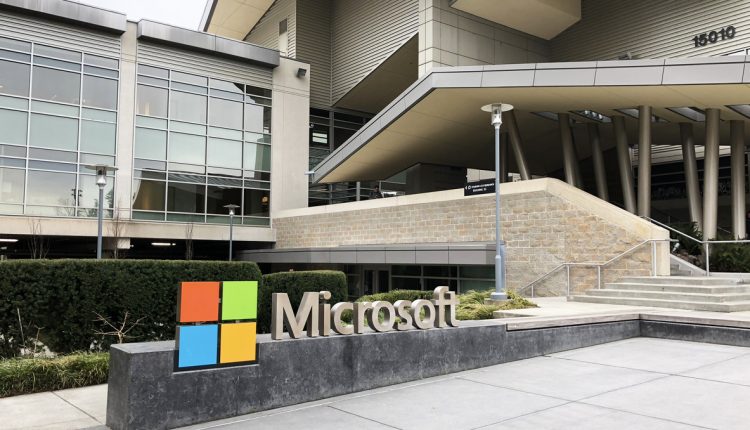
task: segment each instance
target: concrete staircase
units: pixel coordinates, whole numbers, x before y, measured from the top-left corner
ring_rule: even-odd
[[[606,304],[655,307],[705,311],[724,312],[750,311],[750,279],[737,277],[660,276],[662,277],[626,277],[617,282],[605,284],[604,288],[588,290],[582,295],[569,297],[570,301]]]

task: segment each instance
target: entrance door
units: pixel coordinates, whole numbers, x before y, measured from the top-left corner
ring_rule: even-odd
[[[364,295],[368,295],[390,291],[390,287],[389,283],[390,279],[390,273],[389,269],[386,265],[385,267],[375,267],[365,268],[363,271],[363,290]]]

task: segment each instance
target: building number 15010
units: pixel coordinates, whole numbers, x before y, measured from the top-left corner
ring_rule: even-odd
[[[700,47],[716,43],[721,40],[731,39],[735,37],[736,31],[735,26],[728,26],[716,31],[705,32],[695,36],[692,38],[695,47]]]

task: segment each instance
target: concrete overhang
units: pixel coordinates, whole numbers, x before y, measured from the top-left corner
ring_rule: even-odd
[[[719,108],[723,119],[748,120],[727,105],[747,105],[750,100],[750,67],[746,56],[673,59],[529,64],[437,68],[413,84],[315,168],[314,182],[333,182],[384,179],[420,162],[492,170],[494,161],[487,155],[492,146],[492,134],[488,114],[479,110],[482,105],[497,102],[509,103],[515,106],[525,152],[533,174],[546,174],[553,168],[549,163],[550,139],[558,139],[557,122],[539,118],[534,112],[572,112],[589,109],[607,115],[623,115],[616,110],[646,105],[654,107],[654,114],[673,122],[690,121],[667,108],[676,107]],[[665,128],[655,123],[654,132]]]
[[[451,0],[451,7],[520,31],[548,40],[553,38],[577,22],[581,20],[581,0]]]
[[[280,56],[279,51],[206,33],[173,26],[144,19],[138,22],[137,37],[141,39],[154,41],[192,50],[200,51],[231,58],[249,63],[273,68],[278,66]]]
[[[470,265],[487,265],[494,264],[495,252],[495,243],[429,243],[424,244],[363,245],[313,248],[301,248],[250,250],[241,252],[242,259],[262,263],[305,263],[328,264],[401,264]]]
[[[44,16],[51,19],[74,23],[83,26],[118,34],[123,34],[126,30],[127,19],[125,14],[113,11],[66,0],[0,0],[0,9],[7,9]]]
[[[200,27],[204,31],[221,36],[237,40],[243,40],[246,36],[273,4],[274,0],[208,0],[205,8]]]

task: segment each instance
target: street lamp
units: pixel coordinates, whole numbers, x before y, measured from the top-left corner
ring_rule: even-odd
[[[107,173],[117,171],[116,167],[109,166],[105,164],[97,164],[95,165],[86,165],[85,168],[96,171],[96,183],[99,189],[98,210],[98,224],[97,247],[97,259],[101,259],[102,255],[103,216],[103,211],[104,189],[107,183]]]
[[[495,278],[495,290],[490,297],[491,300],[506,300],[507,296],[505,288],[505,264],[506,260],[505,249],[505,243],[501,240],[500,217],[500,194],[499,190],[500,178],[500,127],[502,123],[502,113],[513,109],[513,105],[500,103],[493,103],[482,107],[480,110],[491,113],[491,123],[495,130],[495,200],[496,212],[495,216],[496,232]]]
[[[235,210],[241,206],[233,204],[223,205],[224,208],[228,209],[230,218],[229,242],[229,261],[232,261],[233,251],[232,253],[233,241],[233,219],[235,215]]]

